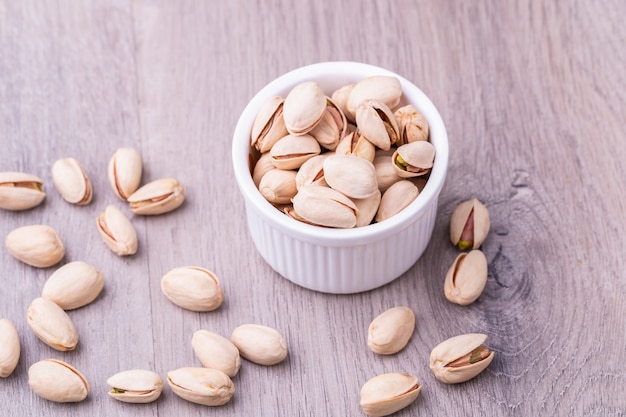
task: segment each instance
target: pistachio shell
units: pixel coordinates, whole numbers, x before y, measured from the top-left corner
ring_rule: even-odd
[[[430,361],[430,367],[437,379],[442,382],[451,384],[464,382],[475,377],[483,371],[491,362],[495,353],[482,345],[487,340],[487,335],[481,334],[464,334],[447,339],[431,350]]]
[[[350,155],[357,156],[371,162],[374,160],[376,149],[374,145],[363,136],[358,129],[347,134],[339,143],[336,149],[336,154],[341,155]]]
[[[381,198],[381,192],[377,190],[369,197],[362,199],[352,199],[357,208],[357,216],[356,227],[360,227],[365,226],[371,224],[378,210],[380,204]]]
[[[480,296],[484,289],[487,281],[488,271],[488,266],[486,256],[479,250],[473,250],[468,253],[463,253],[459,254],[446,274],[444,286],[444,293],[447,299],[452,302],[461,305],[467,305],[472,303]]]
[[[322,146],[326,149],[335,150],[339,142],[347,132],[347,122],[346,117],[342,111],[331,99],[327,98],[328,105],[320,123],[313,129],[309,132],[319,143]]]
[[[163,385],[161,377],[154,372],[146,370],[135,369],[120,372],[108,378],[106,382],[113,389],[107,393],[113,398],[121,402],[134,403],[148,403],[157,400],[162,393]]]
[[[269,171],[275,168],[272,162],[271,154],[267,153],[263,153],[260,157],[254,166],[253,173],[253,181],[256,187],[258,188],[261,180],[264,175]]]
[[[397,353],[405,347],[413,334],[415,326],[415,316],[412,310],[407,307],[394,307],[385,311],[376,317],[370,324],[368,328],[368,338],[367,343],[369,348],[375,353],[388,355]]]
[[[259,185],[259,190],[261,193],[269,202],[277,204],[286,204],[290,203],[292,198],[296,195],[297,191],[296,184],[296,171],[276,169],[274,169],[267,172],[262,178]]]
[[[406,373],[387,373],[375,377],[366,382],[363,386],[360,393],[360,405],[364,413],[372,417],[381,417],[390,415],[408,406],[415,401],[421,390],[421,386],[418,382],[418,378]]]
[[[210,406],[218,406],[226,404],[231,398],[235,391],[234,385],[229,377],[223,372],[216,369],[188,367],[184,367],[168,372],[167,382],[174,393],[185,400],[195,403]]]
[[[223,290],[217,277],[214,273],[206,269],[195,266],[185,266],[172,269],[163,276],[161,282],[161,289],[165,296],[173,303],[183,308],[193,311],[212,311],[220,307],[223,301]]]
[[[375,99],[383,102],[391,109],[395,108],[400,102],[402,95],[402,89],[398,78],[387,76],[372,76],[360,80],[352,89],[346,103],[346,107],[349,113],[355,115],[358,105],[363,101],[369,99]]]
[[[282,138],[274,145],[270,151],[273,165],[279,169],[287,170],[299,168],[304,162],[313,157],[320,154],[321,150],[320,146],[316,139],[308,134],[298,136],[288,135]]]
[[[315,185],[309,185],[301,188],[293,199],[293,208],[297,215],[308,222],[320,226],[342,228],[353,228],[356,224],[357,212],[357,208],[353,201],[340,192],[327,187]]]
[[[44,268],[52,266],[58,263],[62,259],[65,254],[65,249],[62,241],[54,229],[45,225],[29,225],[16,228],[9,233],[6,238],[5,243],[9,253],[19,260],[27,264],[35,267]]]
[[[49,346],[59,351],[70,351],[75,349],[79,338],[78,333],[71,319],[64,310],[53,302],[47,299],[39,297],[34,300],[27,309],[27,321],[31,329],[40,340]]]
[[[327,158],[324,162],[324,168],[325,178],[330,187],[342,193],[351,198],[367,198],[376,192],[378,188],[375,171],[373,164],[365,159],[350,155],[341,155],[337,154]]]
[[[239,352],[236,346],[228,339],[216,333],[205,330],[198,330],[193,334],[192,341],[192,347],[196,355],[204,367],[221,370],[231,378],[238,374],[241,364],[241,360]]]
[[[398,146],[417,141],[428,141],[429,137],[429,124],[425,117],[411,104],[399,108],[395,111],[394,115],[398,125],[400,134],[397,143]]]
[[[134,214],[145,215],[158,215],[172,211],[179,207],[184,201],[185,197],[184,188],[178,181],[172,178],[164,178],[147,183],[129,196],[127,200],[130,204],[130,209]]]
[[[38,205],[45,199],[46,195],[43,191],[43,181],[34,175],[18,172],[0,172],[0,208],[13,211],[26,210],[34,207]]]
[[[259,110],[255,118],[251,131],[251,146],[253,146],[262,153],[268,152],[279,139],[285,136],[288,132],[286,128],[283,113],[284,98],[276,96],[269,99]]]
[[[134,227],[130,221],[120,210],[110,204],[100,215],[97,219],[96,224],[102,239],[107,246],[115,253],[120,256],[128,255],[132,255],[136,253],[138,244],[137,236]]]
[[[450,225],[450,238],[453,244],[462,250],[475,249],[479,248],[487,237],[490,227],[490,221],[488,209],[477,199],[473,198],[459,204],[452,213]]]
[[[140,184],[143,168],[141,155],[137,149],[126,147],[117,149],[111,158],[108,165],[108,178],[112,189],[117,196],[124,201],[133,193],[136,191]]]
[[[350,94],[352,90],[356,84],[352,83],[341,87],[333,92],[331,96],[331,99],[342,112],[346,118],[348,122],[354,122],[354,115],[349,112],[347,108],[347,102]]]
[[[236,346],[239,351],[241,356],[250,361],[262,365],[274,365],[279,363],[287,357],[288,353],[288,349],[286,341],[278,331],[270,327],[254,324],[243,324],[234,329],[231,335],[231,342]]]
[[[16,367],[20,357],[20,352],[21,350],[19,336],[16,328],[10,320],[4,318],[0,320],[0,377],[5,378],[10,376]]]
[[[392,160],[396,169],[396,174],[401,177],[406,178],[419,176],[427,174],[431,169],[433,165],[435,156],[435,147],[429,142],[423,141],[419,141],[406,144],[398,147],[392,156]]]
[[[53,181],[59,193],[64,199],[70,203],[80,205],[85,205],[90,203],[92,198],[93,192],[91,184],[87,175],[78,161],[73,158],[64,158],[56,161],[52,167],[52,175]]]
[[[85,399],[89,392],[89,384],[85,377],[75,368],[68,364],[62,361],[54,359],[47,359],[35,363],[31,365],[28,372],[29,380],[29,385],[34,392],[41,397],[47,400],[60,403],[71,402],[79,402]]]
[[[295,86],[289,93],[285,99],[283,113],[285,124],[288,132],[293,135],[300,135],[310,132],[320,122],[326,110],[327,100],[323,90],[319,84],[313,81],[306,81]]]
[[[298,190],[302,187],[308,185],[316,185],[327,186],[326,182],[324,178],[323,163],[328,156],[327,154],[322,154],[313,157],[304,163],[297,172],[295,180],[296,186]]]
[[[381,155],[375,157],[373,163],[375,168],[376,174],[377,183],[380,191],[384,192],[393,184],[403,179],[397,175],[396,170],[390,156]]]
[[[417,187],[411,182],[407,180],[402,180],[393,184],[386,190],[382,196],[378,211],[375,220],[379,222],[383,221],[393,216],[401,211],[416,199],[419,193]]]
[[[384,150],[389,150],[392,144],[396,142],[399,136],[399,129],[397,123],[393,114],[389,107],[382,102],[377,100],[364,100],[358,106],[356,112],[356,120],[358,128],[362,135],[377,147]]]
[[[80,261],[74,261],[66,264],[54,272],[45,283],[42,290],[42,297],[52,301],[65,310],[75,309],[91,303],[100,293],[104,284],[104,278],[101,272],[92,266]]]

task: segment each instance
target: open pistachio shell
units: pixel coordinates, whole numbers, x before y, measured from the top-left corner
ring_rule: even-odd
[[[480,296],[484,289],[487,282],[488,272],[488,264],[485,255],[479,250],[475,249],[467,253],[463,253],[459,254],[446,274],[444,285],[444,293],[447,299],[452,302],[461,305],[467,305],[472,303]]]
[[[381,101],[387,105],[390,109],[394,109],[400,102],[402,95],[402,89],[398,78],[387,76],[372,76],[363,79],[356,83],[350,92],[346,105],[348,112],[355,116],[357,108],[362,101],[369,99],[375,99]]]
[[[401,306],[388,309],[373,319],[368,328],[368,336],[367,343],[369,348],[374,352],[380,354],[389,355],[397,353],[403,349],[409,341],[415,329],[415,315],[409,307]]]
[[[130,209],[134,214],[145,215],[158,215],[172,211],[179,207],[183,202],[185,198],[185,194],[183,185],[173,178],[164,178],[147,183],[129,196],[127,200],[130,204]]]
[[[40,297],[32,301],[27,310],[27,322],[34,334],[43,342],[49,346],[59,351],[70,351],[75,349],[79,339],[78,332],[71,319],[63,309],[50,300]]]
[[[461,250],[474,249],[479,248],[487,237],[490,227],[490,221],[488,209],[477,199],[473,198],[459,204],[452,213],[450,224],[450,236],[451,242]]]
[[[309,185],[301,188],[293,199],[293,208],[297,215],[310,223],[321,226],[340,228],[353,228],[356,224],[357,214],[358,210],[355,203],[343,194],[337,191],[327,187],[315,185]]]
[[[88,381],[77,369],[65,362],[54,359],[47,359],[35,363],[31,365],[28,371],[28,383],[32,390],[39,396],[47,400],[60,403],[73,402],[79,402],[85,399],[88,395],[90,388]]]
[[[371,162],[374,160],[376,149],[374,145],[364,137],[358,129],[345,135],[339,143],[336,149],[336,154],[341,155],[351,155],[360,157]]]
[[[285,122],[283,116],[283,112],[284,98],[277,96],[269,99],[260,109],[255,118],[251,131],[251,144],[262,153],[268,152],[279,139],[285,136],[288,132],[285,126]]]
[[[321,120],[325,113],[327,105],[327,100],[323,90],[319,84],[313,81],[306,81],[295,86],[289,93],[285,99],[283,110],[284,121],[288,132],[293,135],[300,135],[310,132]]]
[[[342,155],[336,154],[327,158],[324,162],[324,171],[325,179],[329,186],[338,191],[351,198],[357,198],[361,199],[366,198],[378,191],[375,169],[372,163],[362,158],[350,155]]]
[[[226,404],[234,394],[235,388],[231,379],[222,371],[215,369],[192,367],[184,367],[168,372],[167,382],[174,393],[185,400],[195,403],[210,406],[220,406]]]
[[[162,291],[169,300],[180,307],[193,311],[212,311],[220,307],[223,301],[224,293],[216,274],[204,268],[193,266],[176,267],[169,271],[162,277],[161,284]]]
[[[238,348],[228,339],[216,333],[206,330],[198,330],[193,334],[192,341],[192,347],[196,355],[204,367],[220,370],[225,373],[231,378],[238,374],[241,364],[241,359]]]
[[[328,156],[326,153],[315,156],[304,163],[297,172],[295,182],[296,180],[296,187],[298,190],[302,187],[308,185],[319,185],[326,186],[327,184],[324,178],[323,163]]]
[[[276,329],[266,326],[255,324],[244,324],[235,328],[231,335],[231,341],[237,348],[243,358],[260,365],[264,365],[268,366],[275,365],[283,361],[288,356],[288,348],[286,340],[283,337]]]
[[[411,182],[407,180],[402,180],[393,184],[386,190],[382,196],[378,212],[375,219],[377,223],[385,220],[398,213],[405,208],[417,198],[419,192],[416,186]]]
[[[393,113],[398,124],[399,130],[399,137],[397,143],[398,146],[417,141],[427,141],[429,138],[429,124],[425,117],[411,103],[398,109]]]
[[[345,116],[348,122],[354,122],[354,115],[349,112],[346,105],[350,94],[356,83],[352,83],[343,86],[334,91],[331,96],[331,100],[335,103]]]
[[[362,199],[352,199],[357,208],[357,218],[356,227],[360,227],[365,226],[371,224],[378,210],[381,200],[382,193],[377,189],[372,195],[366,198]]]
[[[419,141],[406,144],[398,147],[392,156],[392,161],[396,169],[396,174],[401,177],[406,178],[415,177],[427,174],[431,169],[433,165],[435,156],[435,147],[429,142],[423,141]]]
[[[96,219],[96,225],[103,242],[115,253],[120,256],[131,255],[136,253],[138,245],[137,235],[134,227],[128,218],[120,210],[110,204]]]
[[[396,170],[390,156],[381,155],[375,157],[373,162],[376,172],[377,183],[380,191],[384,192],[393,184],[403,179],[397,175]]]
[[[259,185],[259,190],[266,200],[274,204],[286,204],[290,203],[292,198],[296,195],[297,191],[296,184],[296,171],[291,170],[273,169],[265,174],[262,178]]]
[[[147,403],[152,402],[158,399],[162,392],[163,384],[161,377],[154,372],[140,369],[132,369],[130,370],[122,371],[108,378],[106,382],[112,389],[107,393],[113,398],[119,401],[129,403]]]
[[[331,99],[327,98],[327,103],[328,103],[325,114],[320,122],[314,129],[309,132],[319,143],[320,145],[329,150],[335,150],[339,142],[345,135],[347,131],[347,122],[346,117],[343,112]]]
[[[262,154],[254,166],[252,175],[254,184],[258,188],[261,180],[264,175],[269,171],[275,168],[272,162],[271,155],[267,152]]]
[[[405,373],[387,373],[375,377],[366,382],[363,386],[360,392],[360,405],[364,413],[371,417],[381,417],[390,415],[408,406],[415,401],[419,394],[422,386],[418,383],[418,378],[412,375]]]
[[[388,150],[397,140],[399,136],[399,129],[393,113],[386,104],[378,100],[369,99],[361,102],[356,110],[356,122],[359,130],[363,136],[377,147],[384,150]]]
[[[298,169],[304,162],[313,157],[320,154],[321,150],[320,145],[314,137],[307,134],[297,136],[289,135],[282,138],[274,145],[270,151],[271,159],[272,163],[276,168],[285,170]]]
[[[137,149],[126,147],[117,149],[109,161],[107,173],[110,185],[115,194],[124,201],[133,193],[136,191],[140,184],[143,168],[141,155]]]
[[[488,335],[472,333],[456,336],[448,339],[442,342],[431,351],[430,360],[430,367],[437,379],[442,382],[451,384],[464,382],[475,377],[483,371],[492,361],[494,357],[494,352],[490,350],[483,345]]]
[[[0,377],[5,378],[11,375],[15,369],[19,360],[21,350],[18,331],[10,320],[4,318],[0,320]]]
[[[46,195],[43,191],[43,181],[34,175],[18,172],[0,172],[0,208],[13,211],[26,210],[34,207],[38,205],[45,199]]]
[[[78,205],[85,205],[91,202],[93,194],[93,190],[89,178],[78,161],[73,158],[64,158],[56,161],[52,167],[52,175],[53,181],[58,191],[67,202]]]

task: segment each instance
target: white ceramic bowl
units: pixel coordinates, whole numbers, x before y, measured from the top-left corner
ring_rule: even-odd
[[[404,273],[415,263],[425,250],[432,234],[436,217],[438,197],[445,180],[448,162],[448,141],[445,126],[435,106],[419,88],[398,74],[372,65],[353,62],[325,62],[298,68],[275,79],[258,92],[244,109],[235,128],[232,149],[233,164],[237,183],[244,200],[249,231],[257,249],[268,264],[278,273],[294,283],[309,289],[329,293],[355,293],[373,289],[390,282]],[[295,85],[305,81],[314,80],[320,84],[329,97],[335,89],[373,75],[387,75],[399,78],[403,92],[402,105],[410,103],[417,107],[429,122],[430,140],[436,151],[435,161],[428,182],[415,201],[399,213],[383,222],[352,229],[329,229],[301,223],[285,215],[265,200],[253,183],[249,162],[251,157],[250,132],[255,117],[260,107],[273,96],[286,96]]]

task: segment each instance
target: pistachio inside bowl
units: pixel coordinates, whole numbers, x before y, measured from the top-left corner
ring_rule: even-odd
[[[328,293],[355,293],[374,289],[390,282],[404,273],[417,261],[426,248],[431,237],[437,212],[438,196],[444,184],[448,166],[448,138],[442,118],[429,98],[415,85],[400,75],[379,67],[355,62],[325,62],[298,68],[279,77],[257,92],[244,109],[235,128],[232,147],[232,157],[236,180],[244,201],[248,227],[255,246],[263,258],[276,272],[296,284],[312,290]],[[414,105],[427,121],[429,128],[429,140],[435,151],[435,158],[426,183],[415,199],[403,209],[385,220],[358,227],[337,229],[308,224],[291,218],[268,201],[253,182],[252,170],[259,157],[259,152],[250,144],[254,121],[260,109],[275,96],[286,97],[295,86],[312,81],[316,82],[328,98],[339,88],[372,76],[378,75],[393,77],[399,81],[402,93],[398,107],[410,104]]]

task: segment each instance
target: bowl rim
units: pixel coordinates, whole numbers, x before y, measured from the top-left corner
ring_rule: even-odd
[[[303,66],[290,71],[274,79],[255,94],[245,107],[240,116],[234,129],[232,147],[232,162],[238,187],[247,204],[251,204],[268,221],[282,232],[306,241],[321,243],[327,246],[342,246],[354,244],[364,244],[383,239],[398,232],[419,219],[425,212],[430,203],[437,202],[438,196],[445,182],[449,156],[448,138],[444,123],[438,111],[430,99],[414,84],[397,73],[374,65],[350,61],[327,61]],[[435,161],[429,178],[423,190],[414,201],[397,214],[379,223],[350,229],[334,229],[311,225],[297,221],[282,213],[263,197],[254,184],[249,166],[250,144],[250,132],[255,116],[262,105],[272,97],[282,94],[301,82],[313,80],[327,74],[334,74],[357,81],[367,76],[382,75],[393,76],[400,81],[404,97],[410,97],[407,101],[416,106],[429,122],[430,140],[436,150]]]

